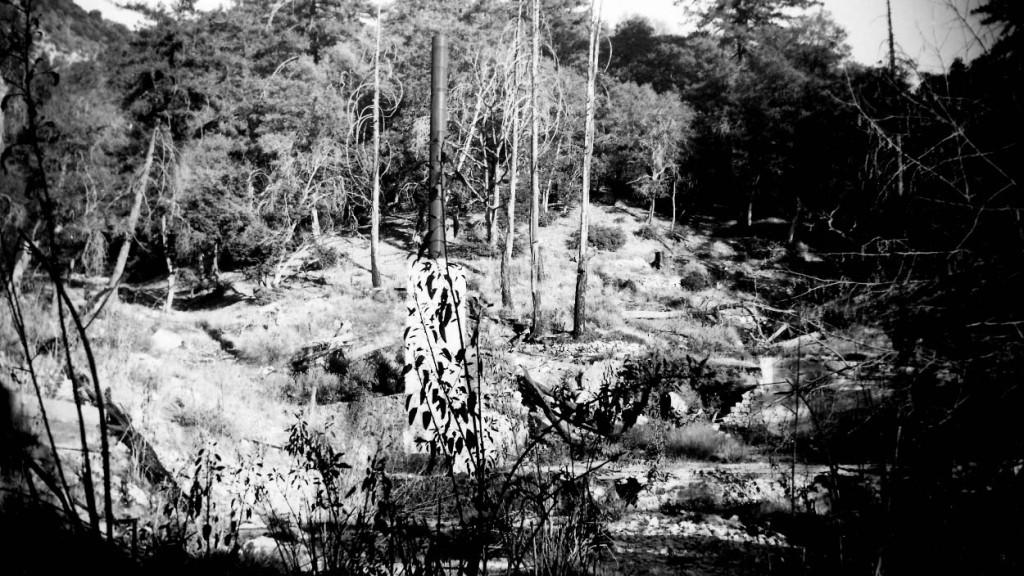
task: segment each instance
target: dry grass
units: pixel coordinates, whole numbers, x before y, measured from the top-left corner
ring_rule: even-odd
[[[198,398],[186,398],[178,397],[169,405],[169,415],[170,421],[184,428],[194,428],[218,437],[232,437],[234,433],[233,422],[224,415],[223,405],[210,405]]]
[[[669,431],[665,443],[665,456],[673,458],[688,458],[693,459],[726,462],[740,462],[749,456],[749,449],[735,438],[717,430],[710,424],[703,422],[699,422]]]
[[[31,347],[57,335],[55,318],[50,312],[49,302],[34,294],[27,293],[19,299],[20,310],[24,320],[26,335]],[[0,294],[0,354],[19,359],[23,354],[23,350],[6,297]]]

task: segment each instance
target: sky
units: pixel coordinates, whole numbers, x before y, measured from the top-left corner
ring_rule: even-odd
[[[899,53],[917,63],[919,69],[934,72],[947,67],[957,56],[968,60],[979,53],[981,48],[974,34],[964,26],[964,22],[974,22],[977,31],[976,19],[969,15],[970,10],[985,0],[891,0],[892,4],[895,42]],[[831,13],[834,20],[847,30],[852,58],[858,62],[870,65],[878,63],[887,56],[886,0],[823,0],[823,9]],[[685,9],[674,4],[674,0],[604,0],[603,19],[613,24],[635,15],[641,15],[660,23],[667,32],[686,32]],[[133,27],[142,19],[135,13],[117,7],[116,0],[73,0],[87,10],[97,9],[107,18]],[[197,0],[196,7],[202,10],[213,9],[229,0]],[[983,44],[991,44],[991,39],[987,34],[980,34]],[[684,0],[683,5],[691,4],[691,0]]]

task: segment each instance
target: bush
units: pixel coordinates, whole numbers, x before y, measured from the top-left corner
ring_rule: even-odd
[[[281,330],[255,330],[243,334],[236,339],[237,345],[241,358],[252,364],[265,365],[276,365],[290,358],[295,352],[295,333],[290,331],[286,334]]]
[[[233,423],[225,416],[221,407],[207,405],[196,399],[187,400],[179,397],[174,399],[170,406],[170,420],[183,428],[194,428],[205,431],[216,436],[227,437],[233,437],[235,432]]]
[[[295,374],[283,385],[282,392],[285,398],[295,404],[303,405],[309,403],[315,390],[317,405],[324,405],[355,400],[361,397],[365,391],[360,385],[352,382],[349,378],[330,373],[320,366],[313,366],[304,372]]]
[[[319,269],[323,270],[327,270],[336,266],[341,259],[342,255],[339,251],[332,247],[321,243],[316,243],[313,247],[313,253],[315,257],[315,262],[319,264]]]
[[[654,240],[662,240],[664,236],[661,230],[655,226],[645,224],[635,231],[634,235],[641,239]]]
[[[666,456],[676,458],[690,458],[694,459],[727,462],[737,462],[746,458],[748,454],[747,448],[736,439],[715,429],[710,423],[698,422],[670,431],[666,439],[665,452]]]
[[[590,226],[588,232],[588,246],[595,249],[613,252],[618,250],[624,246],[626,242],[626,237],[625,233],[621,227],[611,226],[607,226],[596,224]],[[571,233],[567,242],[567,247],[572,250],[579,249],[579,231],[576,230]]]
[[[382,351],[378,351],[365,358],[348,365],[343,378],[350,388],[357,388],[387,395],[393,394],[404,391],[404,380],[401,372],[404,361],[403,351],[400,349],[390,356]]]
[[[552,210],[542,211],[538,214],[538,227],[545,227],[549,226],[555,222],[558,217],[558,215],[555,211]]]
[[[652,419],[645,424],[636,426],[625,432],[621,437],[621,447],[648,460],[654,460],[665,451],[666,434],[665,423],[659,420]]]
[[[685,263],[680,271],[680,285],[684,290],[695,291],[699,291],[709,287],[712,285],[711,275],[706,266],[696,260]]]

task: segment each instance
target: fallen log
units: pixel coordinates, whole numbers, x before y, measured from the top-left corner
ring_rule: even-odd
[[[316,342],[303,347],[293,355],[289,362],[292,372],[304,372],[314,365],[320,363],[326,363],[332,355],[340,354],[348,363],[386,349],[398,344],[399,340],[394,338],[375,341],[356,348],[345,350],[354,344],[352,334],[343,334],[327,340]]]
[[[687,316],[689,312],[679,310],[665,311],[628,310],[623,312],[623,317],[626,319],[666,319],[677,318]]]
[[[290,358],[289,364],[293,372],[305,372],[314,364],[340,351],[345,347],[352,343],[353,337],[351,334],[342,334],[327,340],[320,341],[304,346]]]
[[[389,339],[385,341],[379,341],[353,349],[345,354],[345,358],[350,362],[373,354],[379,352],[396,345],[401,341],[398,339]]]
[[[108,434],[115,437],[128,449],[133,461],[137,462],[145,478],[155,486],[168,488],[171,492],[171,496],[176,499],[181,496],[181,490],[174,479],[173,475],[164,467],[152,445],[145,438],[133,425],[130,417],[126,411],[112,400],[110,389],[104,391],[104,405]],[[81,390],[92,404],[96,405],[96,395],[93,386],[80,386]]]
[[[140,467],[144,477],[155,486],[167,487],[171,492],[171,496],[176,499],[181,496],[181,490],[171,473],[164,467],[152,445],[145,438],[133,425],[129,415],[121,406],[113,402],[108,388],[105,392],[106,399],[105,406],[109,433],[117,436],[120,442],[125,445]]]
[[[573,444],[571,437],[563,425],[584,433],[609,438],[617,437],[634,426],[638,418],[647,404],[652,387],[647,385],[641,392],[641,398],[636,403],[632,401],[622,408],[618,421],[603,425],[591,421],[600,399],[596,398],[580,403],[567,398],[556,398],[554,390],[541,384],[532,378],[524,367],[522,373],[517,379],[524,406],[538,406],[551,427],[569,444]]]
[[[793,350],[799,348],[803,348],[811,345],[820,343],[821,336],[820,332],[815,331],[810,333],[798,336],[789,340],[781,341],[776,344],[776,348],[783,350]]]
[[[550,393],[542,388],[536,381],[534,381],[527,370],[523,368],[523,373],[518,380],[523,398],[524,405],[533,404],[540,407],[551,426],[567,444],[572,445],[572,440],[570,436],[560,424],[563,418],[556,414],[549,404],[548,399],[553,399]]]

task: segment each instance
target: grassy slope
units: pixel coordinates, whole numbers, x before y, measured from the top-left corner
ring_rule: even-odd
[[[368,240],[361,238],[331,238],[327,242],[343,255],[332,269],[304,273],[288,281],[263,304],[243,300],[221,307],[163,314],[142,306],[122,303],[112,307],[93,327],[101,380],[157,449],[168,468],[185,472],[197,448],[214,440],[227,459],[263,452],[270,463],[282,457],[277,449],[287,440],[285,430],[300,411],[314,427],[331,418],[336,424],[335,443],[357,466],[372,454],[378,442],[391,443],[401,434],[402,415],[397,402],[368,401],[350,406],[335,404],[309,409],[308,387],[335,379],[324,373],[292,377],[286,361],[301,345],[335,336],[343,324],[356,337],[357,345],[388,342],[401,332],[405,318],[404,289],[408,251],[394,238],[411,233],[401,230],[381,248],[381,266],[386,288],[374,291],[370,285]],[[571,328],[576,263],[566,241],[578,224],[578,212],[540,229],[547,277],[543,288],[544,302],[556,339],[522,346],[514,359],[498,351],[514,335],[507,324],[486,321],[482,333],[483,348],[493,350],[495,361],[549,369],[531,373],[556,381],[600,358],[657,347],[749,360],[751,331],[742,317],[730,319],[708,314],[713,307],[739,299],[729,279],[738,275],[763,276],[762,262],[739,255],[732,246],[686,226],[669,235],[667,222],[656,220],[655,226],[665,232],[664,239],[643,239],[633,234],[644,225],[645,211],[624,207],[593,206],[592,223],[622,227],[627,242],[618,252],[597,251],[592,258],[587,307],[596,337],[579,345],[558,334]],[[470,222],[470,233],[452,243],[453,260],[466,263],[471,287],[496,318],[500,258],[491,255],[483,241],[472,236],[483,228]],[[529,262],[524,228],[520,229],[521,250],[512,267],[516,307],[511,314],[525,318],[529,315]],[[630,310],[679,310],[681,315],[665,320],[629,320]],[[153,334],[169,332],[181,338],[181,345],[166,350],[154,345]],[[69,385],[53,376],[52,395],[71,400]],[[658,250],[665,252],[666,266],[656,271],[649,264]],[[698,274],[706,281],[682,289],[680,279]],[[45,316],[46,304],[38,303],[38,313]],[[387,354],[393,358],[400,349],[392,347]]]

